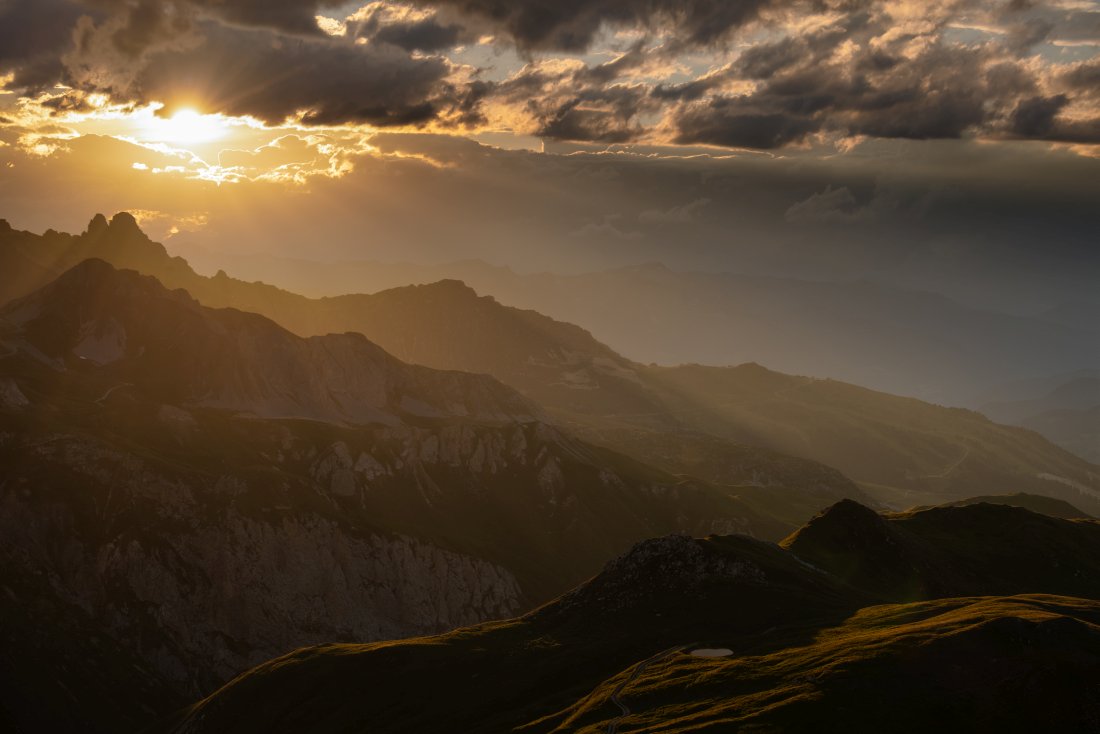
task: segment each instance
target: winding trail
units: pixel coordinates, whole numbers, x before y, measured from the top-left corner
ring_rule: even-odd
[[[617,734],[622,719],[631,714],[631,710],[622,700],[621,695],[625,688],[629,685],[649,666],[693,646],[695,643],[669,648],[636,664],[630,675],[615,688],[610,697],[610,701],[616,705],[622,713],[611,721],[608,725],[607,734]]]

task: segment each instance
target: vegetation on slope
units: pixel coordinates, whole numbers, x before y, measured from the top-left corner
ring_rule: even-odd
[[[1023,509],[982,504],[879,518],[886,528],[875,525],[868,509],[842,506],[825,513],[784,548],[734,536],[693,540],[678,536],[643,542],[578,589],[525,617],[412,641],[363,646],[332,645],[304,650],[259,666],[185,712],[171,729],[176,734],[369,730],[373,732],[605,732],[615,723],[622,732],[755,731],[819,731],[824,723],[843,731],[1016,731],[1050,720],[1062,731],[1085,731],[1098,720],[1100,699],[1091,672],[1100,666],[1100,578],[1095,565],[1100,523],[1040,517]],[[890,577],[867,570],[924,564],[926,546],[959,563],[959,572],[941,581],[901,588]],[[884,533],[911,546],[900,559],[881,559]],[[698,648],[729,648],[730,657],[703,660],[687,653]],[[613,694],[629,703],[629,716],[612,703]],[[881,604],[908,596],[911,602]],[[1021,565],[1029,555],[1044,558]]]

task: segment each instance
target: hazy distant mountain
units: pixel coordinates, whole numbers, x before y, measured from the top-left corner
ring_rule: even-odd
[[[1092,408],[1100,405],[1100,372],[1082,372],[1061,378],[1056,384],[1048,386],[1038,383],[1028,396],[1020,399],[1024,386],[1020,387],[1015,400],[988,401],[980,407],[981,411],[992,418],[1002,422],[1015,424],[1024,421],[1033,416],[1052,410],[1075,410]]]
[[[682,430],[633,374],[634,365],[594,339],[584,330],[529,311],[505,308],[454,280],[394,290],[380,296],[358,295],[313,300],[260,283],[245,283],[220,274],[212,279],[196,275],[182,259],[169,257],[161,246],[148,240],[128,214],[118,214],[110,223],[98,216],[82,236],[48,233],[42,237],[16,232],[0,237],[0,262],[15,264],[32,261],[45,264],[10,282],[22,284],[6,294],[13,297],[53,271],[69,267],[86,257],[99,257],[117,265],[153,275],[170,288],[183,288],[207,306],[228,307],[261,313],[300,335],[360,332],[402,359],[439,368],[491,374],[540,403],[552,406],[557,413],[576,411],[596,414],[655,413],[651,424],[664,430]],[[844,497],[861,497],[860,490],[834,470],[816,463],[739,445],[714,437],[678,433],[678,440],[687,442],[693,455],[702,452],[704,461],[668,462],[664,468],[676,472],[701,470],[707,479],[743,487],[746,495],[779,488],[791,491],[786,498],[761,509],[793,527],[825,505]],[[601,380],[605,387],[595,391],[585,388],[588,381]],[[626,448],[621,441],[609,445]]]
[[[431,266],[375,262],[319,263],[263,257],[224,256],[192,247],[185,249],[190,262],[205,273],[223,269],[236,276],[264,281],[315,297],[367,292],[449,278],[462,280],[480,293],[587,328],[604,343],[640,362],[728,364],[756,361],[782,371],[833,378],[942,403],[974,407],[989,385],[1070,369],[1100,366],[1100,303],[1081,301],[1056,312],[1027,317],[974,309],[932,293],[909,291],[870,282],[837,283],[730,274],[676,272],[657,264],[580,275],[522,274],[474,260]]]
[[[131,218],[120,214],[108,225],[97,221],[82,236],[8,234],[0,249],[61,263],[78,255],[97,255],[153,274],[171,287],[183,287],[205,304],[259,311],[301,335],[358,331],[401,359],[437,368],[489,373],[523,393],[589,440],[625,452],[668,471],[689,473],[725,484],[783,488],[792,505],[759,507],[762,512],[783,513],[781,520],[796,525],[825,504],[858,492],[820,465],[834,466],[859,483],[879,501],[898,508],[967,498],[982,493],[1027,492],[1057,496],[1100,515],[1100,470],[1028,432],[999,426],[974,413],[892,396],[834,381],[788,376],[748,364],[734,368],[642,366],[619,355],[583,329],[531,311],[507,307],[455,281],[397,288],[375,294],[310,299],[259,283],[245,283],[223,275],[204,278],[145,238]],[[727,338],[710,337],[713,342],[738,342],[737,332]],[[658,280],[675,276],[660,268]],[[787,455],[821,463],[798,463]],[[746,489],[745,501],[757,501]]]
[[[258,667],[194,706],[172,732],[186,734],[313,731],[320,734],[369,728],[373,732],[563,732],[648,731],[753,730],[795,732],[829,729],[860,732],[1090,730],[1097,712],[1093,674],[1100,662],[1100,527],[1095,521],[1055,519],[1017,508],[989,505],[934,509],[884,518],[853,503],[840,503],[777,547],[741,537],[669,537],[643,542],[577,589],[523,618],[460,630],[439,637],[387,645],[330,645],[305,649]]]
[[[534,420],[541,414],[539,408],[490,377],[456,372],[447,373],[401,363],[359,334],[334,334],[306,339],[295,336],[264,317],[233,310],[215,311],[202,307],[183,291],[169,292],[152,277],[119,272],[106,262],[88,259],[36,293],[5,309],[3,328],[17,330],[26,346],[57,365],[73,355],[116,377],[120,387],[140,386],[143,398],[229,410],[262,417],[311,419],[334,422],[400,424],[403,418],[469,417],[481,421],[514,422]]]
[[[1043,412],[1029,417],[1021,421],[1021,425],[1039,433],[1054,443],[1094,463],[1100,463],[1100,406],[1095,406],[1084,410],[1058,409]]]
[[[988,495],[978,496],[939,505],[943,507],[958,507],[985,503],[1024,508],[1040,514],[1067,519],[1081,518],[1086,519],[1094,518],[1065,501],[1041,495],[1035,495],[1023,493],[1008,495]],[[930,509],[929,507],[920,507],[913,510],[921,510]]]
[[[777,538],[786,528],[725,489],[664,474],[611,452],[586,445],[543,421],[532,403],[492,378],[403,364],[357,334],[300,339],[258,315],[202,307],[182,291],[168,291],[152,278],[92,260],[0,311],[0,556],[2,640],[0,671],[15,671],[23,683],[0,697],[0,708],[19,728],[93,731],[87,720],[98,715],[100,731],[127,729],[205,693],[247,667],[293,648],[335,639],[367,641],[430,633],[519,612],[562,592],[639,539],[671,532],[745,532]]]
[[[1056,444],[1095,463],[1100,463],[1100,371],[1082,371],[1068,375],[1005,386],[994,393],[1002,399],[994,399],[982,405],[980,410],[995,420],[1005,423],[1023,426],[1038,432]]]

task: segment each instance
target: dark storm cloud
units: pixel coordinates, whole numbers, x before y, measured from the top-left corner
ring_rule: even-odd
[[[1093,60],[1075,66],[1061,75],[1059,80],[1072,91],[1092,96],[1100,96],[1100,60]]]
[[[451,48],[476,39],[467,29],[456,23],[442,21],[434,16],[410,18],[390,18],[385,6],[376,6],[367,14],[347,23],[347,35],[380,43],[392,44],[408,51],[436,52]]]
[[[461,125],[479,121],[478,103],[486,90],[460,87],[446,81],[453,69],[442,56],[411,56],[409,50],[448,42],[426,24],[399,26],[376,24],[371,30],[377,42],[356,45],[354,37],[334,38],[319,31],[312,13],[334,3],[183,0],[177,2],[101,0],[85,3],[50,0],[17,0],[0,10],[0,73],[15,73],[8,87],[31,95],[63,82],[77,91],[50,99],[43,104],[59,112],[86,110],[85,92],[107,92],[117,102],[188,104],[229,114],[250,115],[273,124],[299,114],[305,124],[367,123],[380,126],[417,125],[445,117]]]
[[[160,0],[136,3],[131,0],[86,0],[85,4],[118,13],[129,12],[136,6],[158,5],[165,14],[184,15],[198,15],[245,27],[273,29],[291,33],[313,35],[320,34],[315,17],[323,9],[346,4],[339,0]]]
[[[820,129],[821,123],[811,118],[777,112],[755,111],[745,108],[736,100],[717,98],[705,105],[692,107],[684,111],[677,119],[678,132],[675,141],[684,144],[708,144],[729,147],[767,149],[774,149],[803,140],[806,136]]]
[[[751,47],[728,68],[709,77],[674,87],[657,87],[653,94],[681,103],[672,115],[678,141],[726,146],[772,148],[798,142],[818,130],[848,136],[921,139],[958,138],[974,132],[993,133],[1007,126],[1014,136],[1050,138],[1056,128],[1050,120],[1043,126],[1039,108],[1017,107],[1025,100],[1036,96],[1039,86],[1034,70],[999,46],[950,44],[935,39],[916,53],[902,54],[901,44],[911,39],[901,37],[892,44],[867,42],[883,32],[857,14],[844,26]],[[721,86],[738,79],[754,80],[754,88],[740,95],[720,93]],[[849,45],[839,60],[834,57],[843,44]],[[1051,120],[1065,102],[1049,112]]]
[[[1050,133],[1054,127],[1056,115],[1070,102],[1065,95],[1056,95],[1049,97],[1038,96],[1023,100],[1018,104],[1012,115],[1011,122],[1011,132],[1022,137],[1041,137]]]
[[[207,27],[200,44],[188,50],[155,54],[135,81],[132,92],[144,99],[170,102],[197,99],[215,109],[232,115],[250,115],[274,124],[303,111],[305,124],[368,123],[381,126],[420,124],[429,121],[460,102],[457,91],[445,82],[450,70],[448,64],[439,57],[413,58],[399,49],[387,46],[357,45],[350,40],[285,37],[268,31],[245,31],[220,27]]]
[[[603,143],[622,143],[634,140],[646,131],[638,121],[641,115],[659,110],[659,104],[649,96],[649,88],[641,84],[616,84],[612,82],[623,74],[640,67],[659,52],[647,53],[638,44],[613,60],[597,66],[559,67],[530,64],[505,82],[483,85],[485,99],[522,108],[535,125],[532,134],[554,140]]]
[[[333,37],[319,29],[315,15],[355,5],[333,0],[0,0],[0,75],[11,74],[9,89],[33,94],[63,82],[77,91],[44,103],[58,111],[85,110],[82,93],[107,91],[115,102],[180,102],[230,114],[249,114],[271,123],[298,116],[307,124],[341,124],[478,126],[491,120],[521,132],[555,140],[599,143],[668,142],[768,149],[839,137],[932,139],[977,136],[1092,143],[1100,122],[1100,67],[1094,59],[1058,65],[1049,60],[1051,44],[1097,36],[1099,13],[1036,2],[990,4],[972,0],[930,5],[919,12],[906,3],[839,0],[415,0],[365,5],[346,22],[346,35]],[[530,64],[508,76],[455,66],[444,54],[457,46],[474,43],[484,32],[498,35],[498,45],[517,46]],[[553,57],[561,51],[618,54],[603,63]],[[601,29],[643,30],[630,47],[601,34]],[[698,51],[714,51],[714,68],[702,70]]]
[[[616,143],[628,142],[638,137],[644,131],[633,122],[639,111],[644,94],[640,89],[625,87],[612,87],[607,89],[592,90],[570,98],[561,103],[543,108],[536,102],[532,102],[531,109],[540,124],[537,134],[542,137],[558,140]]]
[[[1046,97],[1038,96],[1023,100],[1018,104],[1011,117],[1011,123],[1008,131],[1010,136],[1028,139],[1038,139],[1074,143],[1100,143],[1100,118],[1081,120],[1069,120],[1058,117],[1070,100],[1063,94]]]
[[[756,18],[762,9],[772,4],[774,0],[556,0],[415,0],[416,5],[447,8],[493,29],[503,30],[520,48],[536,50],[586,51],[599,31],[606,26],[633,27],[653,27],[661,24],[664,29],[673,28],[676,36],[685,43],[703,45],[719,41],[731,31]]]
[[[63,76],[64,68],[61,57],[72,44],[72,30],[77,20],[86,10],[64,0],[6,0],[0,4],[0,73],[14,73],[14,79],[10,86],[21,89],[40,89],[54,84]]]

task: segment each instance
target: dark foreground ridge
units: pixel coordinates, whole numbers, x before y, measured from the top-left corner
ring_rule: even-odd
[[[1100,718],[1100,694],[1093,673],[1100,665],[1100,522],[1046,517],[1023,509],[985,504],[882,516],[849,501],[827,510],[779,547],[739,536],[698,539],[676,536],[642,542],[577,589],[527,616],[406,642],[306,649],[260,666],[199,703],[169,729],[176,734],[370,730],[374,732],[483,732],[726,731],[750,723],[758,731],[820,731],[821,722],[842,731],[1092,731]],[[731,649],[729,657],[703,658],[690,654],[695,648]],[[944,562],[962,570],[935,584]],[[913,572],[894,580],[908,563]]]

